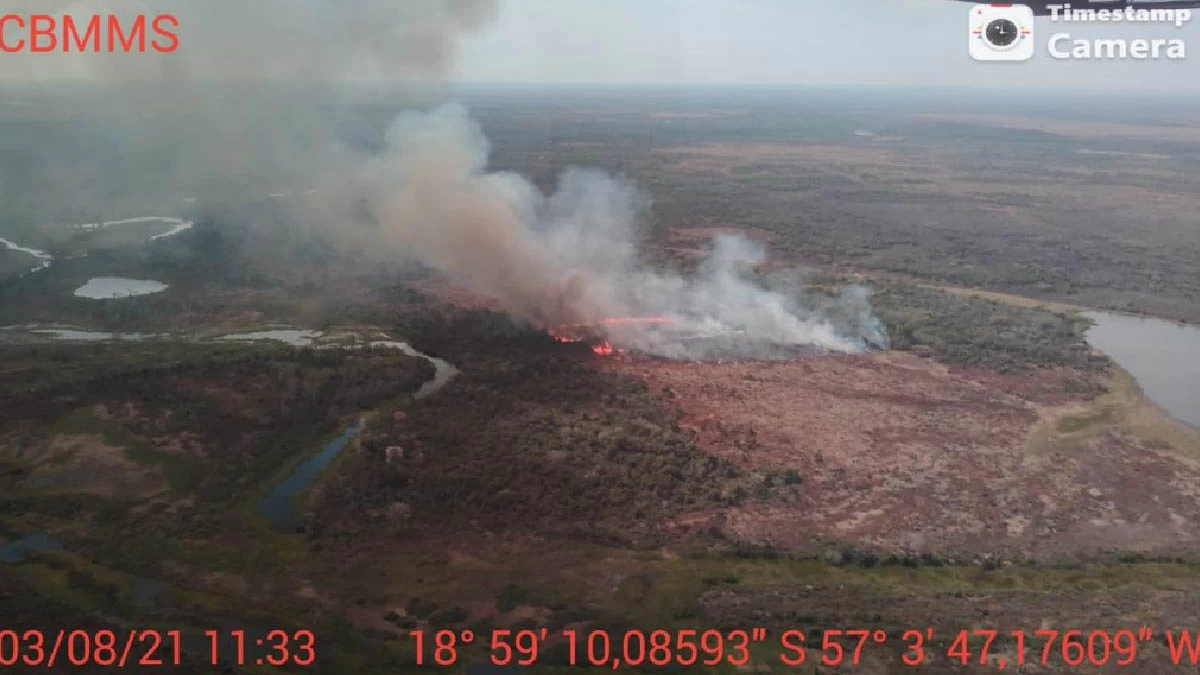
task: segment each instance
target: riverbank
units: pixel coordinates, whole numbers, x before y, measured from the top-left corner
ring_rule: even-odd
[[[1200,428],[1200,327],[1156,319],[1093,311],[1083,313],[1093,324],[1087,334],[1089,343],[1110,356],[1135,377],[1140,387],[1150,399],[1174,417],[1195,428]]]
[[[1016,306],[1042,309],[1079,318],[1088,322],[1084,335],[1090,345],[1114,360],[1135,383],[1138,396],[1173,418],[1167,427],[1179,422],[1193,431],[1200,429],[1200,344],[1200,327],[1184,322],[1154,317],[1109,311],[1065,303],[1048,302],[1016,295],[962,287],[927,285],[932,288],[962,296],[979,298]]]
[[[177,235],[193,227],[195,222],[172,216],[142,216],[117,220],[68,226],[68,230],[80,233],[91,233],[122,225],[142,225],[159,222],[167,226],[166,230],[149,236],[143,241],[152,242]],[[4,237],[0,237],[0,250],[8,250],[32,256],[37,262],[20,276],[37,273],[49,268],[55,260],[55,256],[49,252],[28,246],[24,246]],[[69,251],[68,257],[75,254]]]
[[[322,445],[318,451],[298,463],[259,503],[258,510],[269,522],[276,532],[287,534],[301,531],[304,527],[304,504],[306,496],[343,452],[354,443],[357,438],[366,428],[371,415],[365,413],[331,440]],[[365,346],[371,348],[397,349],[409,356],[426,360],[434,367],[434,375],[411,394],[404,396],[403,400],[419,401],[435,393],[447,384],[458,372],[457,368],[442,359],[429,356],[416,350],[406,343],[390,340],[368,342]],[[391,406],[384,406],[391,413]]]

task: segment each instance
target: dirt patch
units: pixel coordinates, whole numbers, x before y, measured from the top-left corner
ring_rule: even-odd
[[[169,410],[152,413],[135,403],[127,401],[122,403],[98,404],[91,408],[91,414],[99,420],[117,422],[132,428],[141,425],[167,428],[171,423],[175,412]],[[208,454],[203,447],[200,435],[192,432],[180,431],[180,432],[152,437],[148,440],[158,451],[178,456],[194,456],[201,459],[207,458]]]
[[[764,159],[825,160],[844,162],[877,162],[883,164],[895,162],[899,157],[892,150],[880,148],[823,144],[793,143],[713,142],[654,149],[656,153],[668,155],[682,154],[690,156],[711,158],[720,161],[737,163]]]
[[[1169,126],[1136,124],[1090,120],[1045,118],[984,114],[953,114],[923,113],[912,117],[923,121],[971,124],[1010,129],[1038,131],[1076,138],[1116,138],[1153,141],[1159,143],[1169,142],[1182,143],[1200,143],[1200,131],[1191,126]]]
[[[1042,309],[1057,313],[1073,313],[1086,311],[1090,308],[1079,305],[1059,302],[1048,301],[1006,293],[995,292],[979,289],[930,284],[924,284],[926,287],[948,292],[959,296],[980,298],[1027,308]]]
[[[695,111],[665,111],[650,113],[648,116],[654,119],[673,120],[693,120],[719,118],[743,114],[749,111],[744,110],[716,110],[699,112]]]
[[[55,436],[30,458],[36,463],[25,482],[26,486],[44,494],[65,493],[85,493],[111,498],[130,498],[150,495],[167,489],[167,481],[161,467],[146,467],[129,458],[124,448],[107,444],[102,434],[68,435],[60,434]]]
[[[908,354],[892,352],[850,357],[823,357],[784,363],[699,364],[663,362],[614,362],[609,366],[638,374],[654,390],[670,391],[684,414],[681,423],[709,451],[753,470],[792,469],[804,481],[790,498],[753,500],[731,509],[690,514],[673,522],[682,533],[716,527],[738,539],[800,549],[844,544],[972,557],[987,554],[1011,558],[1045,558],[1110,550],[1173,551],[1200,543],[1200,499],[1191,485],[1200,485],[1200,469],[1192,458],[1135,432],[1124,423],[1126,403],[1110,400],[1095,404],[1067,393],[1067,382],[1085,375],[1069,369],[1043,369],[1020,375],[1002,375],[979,369],[952,368]],[[1112,416],[1085,414],[1085,429],[1062,423],[1063,416],[1084,414],[1093,405],[1117,406]]]

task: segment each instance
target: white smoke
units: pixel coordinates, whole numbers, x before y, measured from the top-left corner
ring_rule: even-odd
[[[498,299],[508,310],[546,328],[567,323],[601,326],[614,317],[659,317],[667,321],[612,323],[605,328],[614,344],[669,358],[768,357],[799,347],[853,353],[887,342],[881,323],[871,315],[865,288],[851,287],[834,301],[802,306],[795,292],[767,289],[753,278],[755,269],[767,260],[763,246],[739,236],[717,237],[712,254],[691,278],[659,272],[638,263],[638,219],[646,210],[646,199],[630,182],[596,171],[572,169],[562,175],[557,192],[548,196],[517,174],[487,171],[489,144],[464,107],[451,104],[428,112],[400,114],[389,131],[385,150],[366,164],[358,179],[383,239],[400,253],[437,269],[458,284]]]
[[[462,106],[399,114],[390,125],[382,151],[366,154],[343,140],[323,108],[335,109],[350,97],[348,83],[402,83],[405,93],[448,78],[458,40],[484,25],[497,9],[494,0],[13,0],[15,10],[74,14],[84,20],[93,13],[115,13],[127,20],[140,13],[172,13],[178,18],[179,51],[169,54],[23,54],[4,59],[7,72],[82,98],[83,104],[47,106],[69,121],[72,136],[103,138],[129,162],[110,161],[102,154],[64,157],[26,172],[44,181],[8,189],[38,218],[53,210],[100,208],[105,195],[142,194],[149,184],[199,197],[201,203],[233,214],[268,182],[272,194],[290,194],[285,204],[296,225],[326,233],[343,246],[421,261],[461,286],[498,298],[507,310],[541,327],[569,324],[601,326],[612,317],[664,317],[669,323],[618,323],[604,329],[615,344],[667,357],[771,356],[796,346],[852,353],[887,341],[862,289],[851,289],[835,300],[813,301],[788,288],[768,288],[755,279],[755,268],[766,260],[762,246],[735,236],[716,239],[712,256],[690,277],[658,272],[639,262],[639,229],[650,201],[631,182],[598,171],[573,169],[562,174],[556,192],[547,196],[518,174],[488,171],[489,144]],[[294,105],[296,90],[308,93],[305,106]]]
[[[170,53],[79,52],[77,47],[43,53],[21,52],[0,55],[0,100],[9,87],[19,87],[13,98],[34,104],[25,110],[42,118],[39,127],[57,135],[59,143],[4,143],[0,160],[20,159],[24,170],[7,174],[0,165],[0,201],[23,204],[28,221],[71,222],[77,217],[105,220],[105,212],[139,202],[165,203],[171,196],[193,198],[213,211],[228,213],[266,194],[308,189],[328,174],[340,175],[357,161],[344,145],[340,115],[361,112],[353,106],[378,99],[411,106],[414,100],[442,100],[453,67],[456,48],[463,37],[483,27],[498,9],[497,0],[7,0],[3,11],[27,18],[40,13],[54,16],[62,39],[62,16],[71,15],[81,30],[95,17],[115,17],[130,34],[136,18],[145,15],[147,44],[154,37],[149,26],[154,16],[168,13],[177,19],[178,48]],[[14,22],[5,23],[13,42],[31,37]]]

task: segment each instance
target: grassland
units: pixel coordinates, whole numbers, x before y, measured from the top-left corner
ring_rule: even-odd
[[[661,240],[684,228],[732,228],[767,232],[776,253],[812,265],[902,275],[930,282],[1017,294],[1041,300],[1136,312],[1192,321],[1200,321],[1199,289],[1190,274],[1200,263],[1200,244],[1190,215],[1195,210],[1200,149],[1193,126],[1117,105],[1086,107],[1071,101],[1040,101],[1040,116],[1021,111],[1010,101],[1002,104],[1008,115],[930,117],[928,107],[895,93],[885,106],[865,92],[773,92],[737,91],[736,106],[716,93],[635,97],[580,93],[560,97],[549,107],[540,98],[537,130],[511,111],[534,101],[478,111],[491,136],[513,140],[496,148],[500,164],[531,172],[549,187],[560,168],[572,164],[611,167],[631,175],[653,195],[655,233]],[[690,110],[721,113],[683,119],[661,114]]]

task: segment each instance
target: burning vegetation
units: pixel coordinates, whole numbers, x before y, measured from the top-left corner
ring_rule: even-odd
[[[611,317],[602,320],[596,324],[579,323],[554,325],[547,329],[548,334],[557,342],[571,344],[587,344],[593,353],[599,356],[609,356],[627,351],[622,348],[615,348],[607,337],[607,327],[623,325],[654,325],[669,324],[674,321],[668,317]]]
[[[629,180],[594,170],[568,169],[560,177],[555,191],[547,195],[519,174],[488,170],[489,143],[463,106],[447,105],[428,112],[407,112],[398,116],[387,133],[386,145],[343,185],[352,203],[367,206],[357,217],[362,231],[381,238],[395,251],[441,273],[454,285],[492,297],[503,310],[543,328],[561,342],[587,342],[600,355],[625,349],[664,358],[690,360],[787,358],[799,351],[859,352],[888,343],[882,325],[872,313],[866,289],[852,286],[837,296],[810,303],[789,279],[772,281],[759,274],[767,258],[763,245],[740,236],[722,235],[714,238],[710,255],[688,277],[651,268],[640,257],[641,226],[647,221],[649,198]]]

